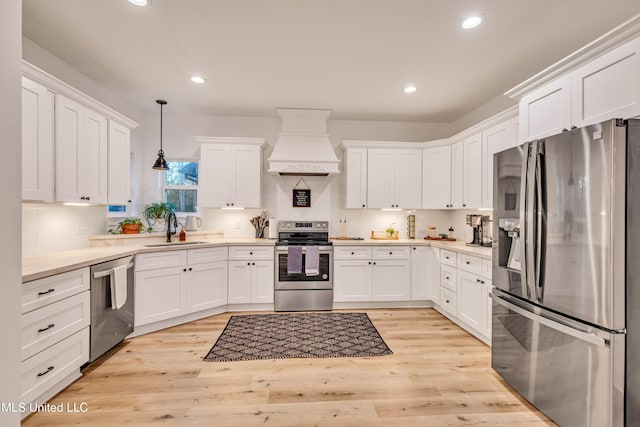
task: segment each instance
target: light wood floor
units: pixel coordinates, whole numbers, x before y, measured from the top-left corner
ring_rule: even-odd
[[[211,426],[243,426],[258,425],[291,426],[540,426],[555,425],[510,389],[490,367],[490,349],[432,309],[365,310],[394,354],[382,357],[267,360],[236,362],[202,362],[203,358],[222,331],[232,313],[223,314],[132,339],[120,345],[107,357],[85,369],[83,377],[55,397],[51,402],[77,405],[86,402],[88,411],[84,413],[37,413],[24,420],[23,426]]]

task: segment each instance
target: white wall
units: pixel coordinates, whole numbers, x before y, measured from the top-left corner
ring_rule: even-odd
[[[3,235],[0,241],[0,269],[2,276],[0,283],[0,342],[3,346],[0,355],[0,403],[4,405],[19,402],[20,394],[20,316],[21,294],[21,239],[20,235],[21,225],[20,205],[21,199],[21,83],[21,0],[2,0],[0,4],[0,78],[0,92],[3,98],[0,104],[0,134],[2,138],[0,145],[0,180],[3,184],[2,196],[0,200],[0,220],[4,226]],[[0,426],[19,426],[21,414],[2,411],[0,415]]]

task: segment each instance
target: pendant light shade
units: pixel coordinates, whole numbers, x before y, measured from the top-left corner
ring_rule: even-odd
[[[163,122],[163,106],[167,104],[167,102],[163,100],[156,100],[157,103],[160,104],[160,108],[161,112],[160,117],[160,148],[158,152],[158,157],[153,166],[153,169],[158,170],[168,170],[169,168],[164,156],[164,152],[162,146]]]

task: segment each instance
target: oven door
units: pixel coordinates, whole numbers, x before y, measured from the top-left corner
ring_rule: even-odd
[[[306,257],[306,247],[302,246],[302,272],[298,274],[289,274],[287,270],[288,254],[288,246],[276,247],[275,257],[276,255],[276,279],[275,290],[282,290],[319,289],[333,289],[332,283],[333,265],[332,259],[333,255],[333,251],[332,247],[325,247],[321,246],[319,249],[319,275],[307,276],[305,273],[304,268]]]

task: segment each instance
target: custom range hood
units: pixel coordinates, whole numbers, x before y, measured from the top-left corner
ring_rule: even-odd
[[[268,173],[277,173],[281,175],[312,176],[325,176],[339,173],[338,165],[339,161],[334,151],[326,130],[327,120],[332,110],[298,109],[277,108],[277,111],[282,121],[282,128],[269,161]]]

